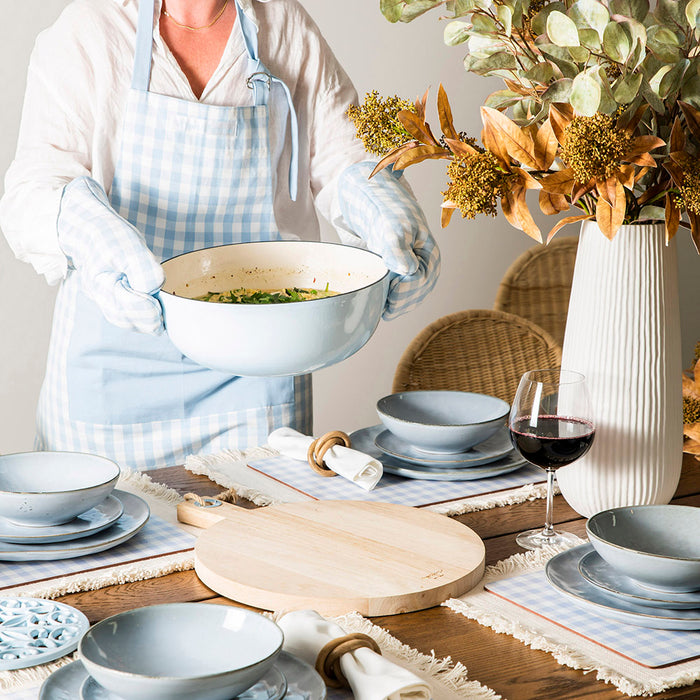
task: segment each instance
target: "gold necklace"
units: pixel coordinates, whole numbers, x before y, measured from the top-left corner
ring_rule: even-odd
[[[199,27],[194,27],[187,25],[181,23],[176,20],[166,11],[164,7],[162,9],[162,14],[167,17],[175,24],[180,27],[190,31],[199,31],[210,28],[212,26],[220,19],[223,14],[225,10],[229,0],[225,0],[224,4],[220,10],[214,18],[209,24]]]

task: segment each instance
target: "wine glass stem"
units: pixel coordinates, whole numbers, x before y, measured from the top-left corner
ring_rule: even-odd
[[[547,469],[547,487],[546,508],[545,525],[541,535],[548,537],[553,536],[555,532],[553,525],[553,504],[554,490],[555,470],[551,469]]]

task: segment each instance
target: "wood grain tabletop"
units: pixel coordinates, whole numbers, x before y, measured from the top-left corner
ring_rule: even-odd
[[[534,650],[508,635],[497,633],[445,608],[437,607],[418,612],[371,618],[374,623],[386,629],[404,643],[428,654],[433,652],[439,657],[449,656],[467,666],[470,678],[488,686],[508,700],[615,700],[626,696],[604,682],[596,680],[595,673],[586,673],[560,665],[546,652]],[[233,601],[222,598],[201,583],[192,570],[148,580],[112,586],[98,590],[64,596],[60,600],[81,609],[92,622],[124,610],[158,603],[202,601],[236,605]],[[456,518],[478,533],[486,544],[486,563],[491,564],[521,550],[515,542],[515,535],[523,530],[543,525],[544,501],[540,500],[461,515]],[[195,492],[203,496],[214,496],[223,489],[204,477],[193,475],[180,466],[148,472],[154,480],[166,484],[182,493]],[[673,502],[700,507],[700,462],[685,454],[682,477]],[[556,496],[554,509],[555,521],[564,529],[585,537],[585,520],[569,507],[561,496]],[[700,699],[700,683],[655,695],[659,700]]]

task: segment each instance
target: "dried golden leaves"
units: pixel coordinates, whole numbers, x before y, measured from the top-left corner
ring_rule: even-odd
[[[692,454],[700,461],[700,361],[696,358],[691,368],[683,374],[683,404],[684,436],[683,451]],[[696,348],[696,355],[700,348],[700,342]]]

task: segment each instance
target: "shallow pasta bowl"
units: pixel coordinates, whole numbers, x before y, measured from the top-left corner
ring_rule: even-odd
[[[166,279],[159,294],[167,332],[174,345],[188,358],[206,367],[230,374],[246,376],[278,376],[303,374],[340,362],[364,346],[376,328],[385,304],[389,282],[389,274],[380,257],[365,250],[332,243],[296,241],[266,241],[213,247],[181,255],[163,263]],[[212,292],[226,292],[233,289],[277,290],[292,287],[337,291],[335,296],[288,303],[256,304],[218,303],[194,298]]]
[[[19,525],[37,527],[57,525],[68,522],[102,502],[114,489],[120,473],[118,465],[109,459],[97,455],[69,452],[53,452],[48,451],[0,455],[0,516]]]
[[[478,393],[442,390],[417,390],[396,393],[383,397],[377,402],[376,409],[380,419],[388,430],[402,440],[422,451],[449,454],[464,452],[487,439],[504,426],[510,407],[508,403],[496,397]]]
[[[646,587],[663,591],[688,592],[700,589],[700,508],[680,505],[646,505],[614,508],[597,513],[587,520],[586,529],[590,542],[598,553],[610,566]]]
[[[273,665],[282,647],[283,633],[275,623],[260,614],[230,606],[198,603],[181,603],[150,606],[124,612],[102,620],[87,631],[79,643],[79,655],[89,674],[102,686],[125,700],[229,700],[255,684]]]

